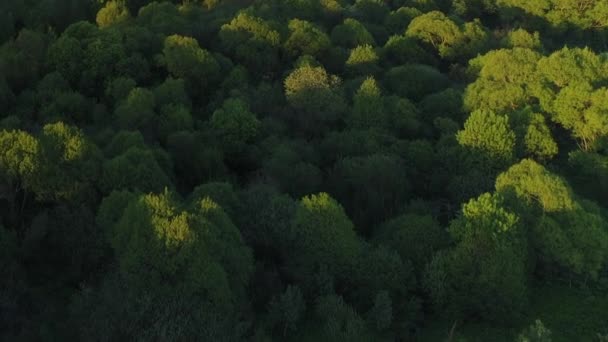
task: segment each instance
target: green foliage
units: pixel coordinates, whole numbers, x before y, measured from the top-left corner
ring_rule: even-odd
[[[486,162],[491,163],[488,167],[499,167],[508,165],[514,158],[515,138],[515,134],[509,126],[508,117],[495,114],[489,111],[478,110],[472,113],[465,123],[464,129],[458,132],[456,137],[460,145],[470,150],[474,158],[478,158]]]
[[[516,48],[516,47],[529,49],[532,50],[543,50],[543,45],[541,41],[539,32],[535,32],[531,33],[524,29],[520,28],[515,30],[510,31],[507,36],[503,39],[503,43],[506,47],[511,48]]]
[[[133,79],[125,77],[119,77],[114,79],[109,82],[106,88],[105,94],[115,103],[117,103],[125,99],[129,94],[136,86],[136,83]]]
[[[342,96],[340,86],[341,81],[339,77],[330,74],[322,67],[313,67],[308,65],[304,65],[296,69],[288,75],[284,82],[285,94],[288,103],[296,110],[298,115],[296,119],[303,129],[308,130],[318,130],[320,125],[334,122],[340,118],[345,105]]]
[[[420,40],[432,46],[442,58],[452,60],[474,56],[478,53],[483,51],[487,45],[488,35],[479,21],[468,22],[463,25],[459,25],[440,11],[433,11],[421,15],[414,18],[409,25],[406,32],[406,36]]]
[[[273,325],[278,325],[282,332],[282,336],[286,336],[288,332],[297,330],[297,325],[301,319],[306,308],[306,304],[300,290],[297,286],[293,286],[289,285],[284,293],[277,297],[274,297],[269,304],[269,312],[268,314]]]
[[[606,78],[607,72],[604,63],[601,58],[589,49],[583,49],[577,48],[571,49],[564,47],[563,49],[555,52],[549,56],[542,59],[538,62],[538,67],[539,71],[544,78],[559,88],[563,88],[569,85],[575,85],[583,83],[595,83],[602,79]]]
[[[115,157],[104,162],[103,167],[103,174],[100,181],[101,187],[106,193],[116,190],[136,190],[144,192],[158,192],[171,184],[169,179],[157,161],[153,152],[147,149],[143,149],[136,147],[131,147],[123,153]]]
[[[164,43],[163,54],[167,69],[172,76],[186,79],[204,88],[215,81],[219,75],[219,65],[210,52],[201,48],[195,39],[178,35],[173,35],[166,38]]]
[[[287,24],[290,31],[290,37],[284,42],[284,47],[290,55],[294,56],[309,55],[319,57],[326,53],[331,46],[331,42],[327,34],[314,24],[303,20],[293,19]]]
[[[161,110],[158,125],[158,135],[164,140],[172,133],[180,131],[189,131],[194,127],[193,118],[188,108],[182,105],[166,105]]]
[[[443,229],[435,219],[428,215],[408,214],[404,214],[388,221],[381,226],[376,234],[378,241],[381,243],[391,247],[400,255],[403,260],[410,260],[417,272],[421,273],[432,257],[434,253],[448,246],[449,238]]]
[[[379,68],[377,65],[379,58],[374,50],[371,45],[362,45],[364,46],[359,46],[352,50],[348,59],[346,63],[347,68],[351,70],[355,74],[360,74],[364,75],[373,74],[377,72]]]
[[[583,83],[565,87],[558,93],[552,106],[553,120],[561,124],[567,129],[572,131],[572,136],[579,142],[581,149],[588,151],[593,150],[598,139],[608,134],[608,120],[606,116],[606,112],[608,106],[605,95],[607,88],[602,88],[594,91],[589,84]]]
[[[130,19],[130,14],[128,9],[125,5],[124,1],[115,1],[107,1],[104,7],[98,11],[96,18],[96,21],[99,27],[103,28],[107,27],[124,22]]]
[[[83,132],[78,128],[60,123],[45,125],[40,136],[40,146],[42,151],[41,172],[38,176],[33,189],[39,200],[76,199],[89,189],[96,181],[101,173],[101,153],[95,145],[87,139]]]
[[[390,12],[384,23],[387,27],[390,33],[395,34],[403,34],[407,28],[409,24],[413,19],[422,14],[421,10],[411,7],[401,7],[396,10]]]
[[[541,320],[536,320],[533,324],[521,333],[517,338],[516,342],[552,342],[551,334],[552,336],[551,330],[545,327]]]
[[[591,340],[604,337],[608,255],[608,115],[608,4],[600,0],[169,0],[0,0],[0,269],[0,340],[15,341],[315,341],[465,340],[520,341],[547,340],[548,330],[539,322],[517,334],[536,317],[552,329],[554,340]]]
[[[129,93],[126,99],[121,102],[116,108],[114,115],[120,128],[125,129],[136,129],[151,131],[155,115],[155,100],[153,92],[147,89],[138,87],[132,89]]]
[[[382,53],[385,59],[386,59],[394,64],[417,63],[424,63],[434,65],[436,62],[433,56],[420,47],[414,39],[400,35],[394,35],[389,38],[382,49]]]
[[[366,28],[365,26],[355,19],[348,18],[340,25],[335,26],[331,33],[331,40],[333,44],[348,48],[354,48],[361,45],[368,45],[375,46],[375,41],[373,37]]]
[[[269,159],[265,160],[262,167],[263,172],[274,182],[277,184],[279,189],[295,197],[312,193],[319,190],[322,179],[322,174],[319,168],[304,158],[301,154],[307,152],[302,146],[290,144],[279,144],[273,148]]]
[[[427,268],[425,282],[435,304],[439,306],[447,305],[449,309],[461,315],[481,314],[487,320],[514,318],[526,307],[526,242],[518,216],[504,208],[500,196],[486,193],[464,205],[462,215],[450,224],[449,232],[456,241],[456,245],[453,249],[437,254]]]
[[[537,163],[529,159],[525,159],[518,164],[514,165],[506,172],[500,175],[496,181],[496,187],[497,191],[502,192],[512,191],[520,199],[531,205],[538,205],[544,212],[553,212],[563,210],[569,210],[574,207],[574,203],[571,190],[564,180],[558,176],[553,174]]]
[[[270,71],[278,62],[277,50],[281,43],[281,38],[279,33],[274,29],[264,20],[246,13],[242,12],[232,19],[229,23],[222,25],[219,35],[221,41],[225,49],[231,53],[236,59],[240,63],[247,66],[253,70]]]
[[[372,339],[367,330],[364,320],[358,315],[354,309],[344,302],[343,298],[335,295],[320,297],[317,301],[316,310],[316,314],[322,324],[318,333],[317,340],[328,341],[337,340],[360,341],[371,341]]]
[[[544,18],[550,25],[558,27],[565,27],[569,26],[581,29],[595,29],[603,27],[608,23],[606,15],[608,9],[603,1],[593,0],[582,3],[574,1],[554,0],[548,0],[537,3],[531,3],[520,0],[498,0],[498,5],[503,8],[505,15],[510,16],[519,12]]]
[[[170,155],[173,162],[176,179],[182,184],[191,187],[195,186],[210,180],[221,179],[225,177],[226,171],[226,167],[222,151],[215,147],[211,146],[201,147],[203,143],[203,137],[199,134],[181,131],[172,134],[167,137],[167,150]]]
[[[527,49],[515,48],[510,50],[504,49],[492,51],[469,61],[469,72],[479,76],[476,81],[467,87],[464,97],[465,108],[472,111],[479,109],[491,110],[497,112],[505,112],[520,108],[531,101],[535,84],[536,64],[541,57],[537,52]]]
[[[243,244],[238,231],[220,207],[208,198],[201,200],[193,211],[184,210],[172,194],[166,191],[159,195],[141,195],[132,197],[119,219],[110,229],[110,241],[119,263],[117,278],[105,284],[99,295],[103,297],[113,292],[112,287],[117,286],[140,291],[139,295],[129,290],[118,294],[123,301],[119,304],[104,302],[88,314],[96,326],[95,315],[104,310],[121,318],[156,321],[160,326],[150,330],[140,331],[120,331],[126,327],[115,325],[106,333],[111,336],[130,335],[143,339],[170,335],[176,339],[230,334],[221,330],[214,332],[217,328],[234,321],[238,304],[253,268],[251,253]],[[87,298],[86,291],[83,300],[85,305],[89,300],[94,305],[96,298]],[[188,310],[189,314],[183,317],[179,315],[180,310]],[[205,328],[196,327],[195,321],[205,324]],[[163,316],[162,312],[173,312],[168,316]],[[144,304],[149,300],[154,300],[150,304]]]
[[[352,276],[355,283],[362,285],[352,291],[355,302],[366,307],[373,307],[377,294],[383,291],[388,291],[392,298],[395,298],[395,311],[401,313],[407,305],[414,288],[415,282],[415,277],[410,262],[402,260],[398,253],[385,246],[367,246],[359,258],[355,272]],[[402,317],[405,320],[410,317]]]
[[[375,224],[395,214],[400,207],[404,204],[408,196],[409,182],[403,177],[405,170],[403,160],[393,155],[374,154],[369,156],[344,158],[336,163],[331,175],[331,183],[336,197],[344,206],[361,231],[367,231]]]
[[[294,276],[308,283],[319,267],[324,266],[329,274],[339,278],[347,277],[349,272],[353,269],[355,260],[361,249],[361,242],[356,234],[352,223],[346,215],[341,205],[324,192],[319,194],[303,197],[299,202],[291,226],[293,237],[293,247],[290,251],[289,262],[292,266],[290,270]]]
[[[524,160],[498,177],[496,183],[497,191],[515,196],[514,201],[531,207],[532,211],[527,215],[532,215],[531,219],[532,244],[538,250],[541,262],[550,265],[554,264],[576,274],[582,274],[596,277],[601,266],[605,261],[606,255],[604,246],[608,245],[608,233],[605,227],[605,222],[596,206],[586,201],[576,200],[568,184],[558,176],[551,173],[535,162],[530,160]]]
[[[4,130],[0,132],[0,171],[2,174],[2,178],[11,191],[18,191],[22,188],[29,189],[33,187],[40,168],[40,143],[36,138],[26,132],[20,131],[6,131]]]
[[[272,187],[265,185],[255,185],[243,193],[239,205],[246,210],[242,210],[243,215],[239,220],[242,224],[243,234],[246,240],[255,246],[261,246],[264,248],[273,248],[280,249],[283,247],[277,242],[291,239],[289,226],[295,212],[296,207],[296,203],[293,199],[286,195],[281,194]]]
[[[211,118],[210,122],[221,142],[225,147],[226,151],[232,152],[233,151],[243,149],[246,144],[257,135],[259,129],[260,123],[254,114],[250,112],[247,103],[239,99],[228,99],[223,103],[222,107],[214,112]]]
[[[384,107],[384,101],[379,86],[373,77],[369,77],[363,82],[353,98],[353,109],[349,123],[352,127],[361,129],[372,128],[387,128],[389,121],[389,119]]]
[[[449,86],[449,79],[443,74],[436,69],[430,66],[421,64],[410,64],[408,65],[400,66],[389,69],[385,75],[385,83],[388,89],[395,93],[396,95],[417,101],[426,95],[443,90]]]
[[[529,119],[529,123],[526,128],[522,128],[521,134],[525,134],[523,138],[523,142],[525,154],[532,156],[541,161],[547,160],[553,158],[558,152],[558,147],[551,134],[551,130],[547,125],[544,116],[534,112]]]
[[[392,323],[393,318],[392,307],[392,302],[390,297],[387,291],[380,291],[374,300],[374,305],[368,314],[371,321],[375,329],[379,331],[383,331],[390,327]]]
[[[605,190],[608,185],[608,180],[606,170],[608,166],[608,157],[597,153],[588,153],[578,150],[569,153],[568,160],[570,167],[570,174],[577,189],[582,195],[600,201],[604,200],[606,192]]]

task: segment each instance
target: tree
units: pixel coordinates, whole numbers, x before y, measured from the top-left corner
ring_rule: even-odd
[[[355,15],[365,22],[379,24],[383,23],[385,19],[389,13],[389,8],[386,3],[380,0],[357,0],[354,5]]]
[[[346,62],[346,67],[354,74],[366,75],[375,74],[379,69],[378,65],[377,65],[379,58],[374,50],[371,45],[364,45],[362,46],[358,46],[352,50],[348,59]]]
[[[368,314],[370,320],[375,329],[379,331],[383,331],[387,329],[391,326],[393,319],[392,306],[392,302],[388,292],[386,291],[380,291],[376,296],[374,300],[374,305]]]
[[[541,3],[528,3],[524,1],[512,0],[500,0],[498,3],[505,16],[511,16],[518,12],[528,13],[546,20],[550,24],[562,29],[569,28],[577,28],[582,30],[595,29],[605,27],[608,23],[606,16],[607,10],[605,5],[602,1],[594,0],[582,3],[559,0],[548,0]]]
[[[2,181],[2,185],[6,188],[1,197],[7,198],[9,202],[11,214],[16,216],[17,212],[16,204],[17,194],[23,191],[31,191],[35,188],[37,179],[40,173],[41,163],[41,148],[38,139],[25,132],[16,130],[8,131],[0,131],[0,173]],[[25,194],[23,194],[23,204],[25,201]]]
[[[7,229],[0,224],[0,274],[4,280],[0,286],[0,308],[2,313],[0,316],[0,325],[3,330],[2,336],[7,337],[18,334],[19,327],[26,323],[21,311],[19,303],[25,299],[27,285],[25,281],[25,270],[19,259],[19,241],[15,233]]]
[[[115,0],[106,2],[103,8],[99,10],[96,16],[96,21],[99,27],[103,28],[107,27],[124,22],[130,19],[130,14],[128,9],[123,1],[119,0]]]
[[[262,169],[265,175],[283,191],[295,197],[301,196],[319,191],[321,183],[323,179],[321,170],[304,155],[311,152],[305,149],[306,147],[295,143],[282,143],[278,144],[272,148],[270,157],[263,162]]]
[[[126,99],[129,94],[136,86],[136,82],[131,78],[123,77],[119,77],[114,79],[109,82],[106,88],[105,95],[111,100],[113,104],[117,104]]]
[[[94,95],[103,90],[107,80],[117,76],[120,64],[127,56],[127,52],[122,40],[122,36],[113,30],[101,30],[96,26],[88,22],[79,22],[71,25],[62,33],[61,37],[50,46],[48,52],[48,60],[50,65],[54,67],[74,86],[78,86],[84,93]]]
[[[315,312],[321,324],[318,334],[317,340],[344,340],[360,342],[373,340],[366,328],[365,322],[353,308],[345,302],[342,297],[335,295],[328,295],[330,296],[318,297],[316,305]]]
[[[162,338],[178,339],[207,338],[214,336],[223,340],[233,338],[241,332],[233,327],[237,322],[245,287],[253,268],[251,253],[242,242],[239,232],[219,206],[208,198],[201,200],[193,211],[186,211],[170,192],[166,191],[158,195],[139,195],[130,200],[119,220],[111,227],[105,227],[112,231],[110,242],[118,261],[118,270],[104,282],[97,293],[84,292],[76,308],[81,313],[80,317],[93,328],[110,324],[106,336],[130,336],[137,339]],[[153,328],[134,328],[120,323],[112,324],[113,317],[123,320],[155,323]],[[118,301],[107,301],[107,296],[117,296]],[[84,324],[83,334],[90,334]]]
[[[183,131],[179,131],[171,134],[167,138],[167,151],[170,155],[174,165],[174,169],[176,176],[176,182],[183,187],[191,189],[195,186],[211,180],[225,179],[227,174],[227,168],[224,162],[224,156],[222,152],[218,147],[205,145],[204,137],[199,133]]]
[[[336,163],[330,175],[330,183],[337,199],[341,201],[361,231],[368,232],[377,223],[395,214],[408,198],[409,182],[403,177],[406,173],[403,160],[393,155],[385,154],[376,154],[368,156],[344,158]]]
[[[241,12],[228,23],[222,26],[219,35],[223,48],[234,56],[239,63],[245,65],[251,70],[257,70],[261,72],[267,72],[272,70],[278,63],[277,51],[281,43],[281,38],[279,32],[272,28],[270,24],[262,19],[243,12]]]
[[[558,152],[558,146],[553,137],[550,129],[546,122],[544,114],[539,113],[535,113],[533,107],[527,107],[523,109],[510,114],[511,125],[517,137],[516,148],[517,155],[530,157],[542,162],[553,158]]]
[[[160,34],[166,36],[173,34],[188,36],[192,30],[184,16],[180,12],[177,6],[170,2],[160,2],[154,1],[147,3],[147,0],[129,0],[129,3],[138,2],[140,4],[128,4],[130,13],[137,13],[136,23],[140,26],[145,28],[156,34]]]
[[[496,180],[496,187],[497,191],[502,192],[512,191],[519,199],[530,205],[538,205],[544,212],[554,212],[562,210],[569,210],[574,208],[575,202],[572,197],[572,191],[563,179],[547,170],[541,165],[529,159],[526,159],[513,166],[506,172],[500,175]]]
[[[156,114],[155,113],[155,101],[154,94],[148,89],[138,87],[132,89],[129,93],[126,99],[117,106],[114,114],[120,127],[124,129],[138,129],[143,132],[148,133],[152,131]]]
[[[518,336],[516,342],[552,342],[551,334],[552,336],[552,331],[545,327],[541,320],[537,319],[536,321],[521,333]]]
[[[290,37],[284,42],[284,47],[291,56],[295,56],[308,55],[316,57],[320,57],[324,55],[331,46],[331,41],[327,34],[318,27],[310,22],[298,19],[291,19],[288,25],[290,32]]]
[[[499,113],[503,113],[523,107],[533,101],[537,82],[536,66],[541,57],[539,53],[530,49],[515,48],[510,50],[505,49],[495,50],[469,61],[469,72],[479,76],[475,81],[467,87],[464,96],[464,105],[467,110],[473,111],[479,109],[491,110]]]
[[[95,144],[90,141],[79,128],[59,122],[54,124],[45,125],[39,138],[42,156],[40,173],[37,177],[33,190],[38,200],[83,200],[83,195],[88,195],[99,176],[101,172],[101,153]]]
[[[564,48],[555,52],[548,56],[543,58],[538,61],[538,69],[543,78],[544,78],[554,86],[560,88],[564,88],[570,85],[585,83],[593,84],[600,81],[608,76],[608,71],[602,58],[589,49],[573,48],[564,47]]]
[[[427,122],[432,122],[439,117],[450,118],[459,122],[463,122],[465,117],[463,109],[463,95],[461,91],[453,88],[448,88],[439,92],[428,95],[423,98],[419,104],[422,114],[423,119]]]
[[[172,76],[186,79],[192,84],[203,89],[214,83],[219,76],[220,67],[217,61],[209,51],[201,48],[199,44],[194,38],[177,35],[171,35],[165,39],[163,50],[163,54],[167,69]]]
[[[496,181],[496,191],[507,195],[514,207],[518,207],[531,228],[531,238],[532,245],[538,252],[541,262],[540,266],[548,267],[556,265],[574,274],[596,277],[598,272],[606,258],[605,248],[608,244],[608,234],[605,229],[606,224],[595,205],[587,201],[577,200],[568,184],[560,177],[548,171],[542,166],[531,160],[523,160],[498,177]]]
[[[542,43],[540,39],[540,35],[538,31],[531,33],[524,29],[520,28],[519,29],[511,30],[506,37],[502,41],[503,45],[508,48],[516,48],[516,47],[529,49],[532,50],[542,51],[544,48]]]
[[[289,254],[289,243],[293,238],[290,228],[291,222],[295,213],[297,203],[289,196],[281,193],[271,186],[259,184],[243,190],[238,202],[240,215],[235,218],[238,225],[241,229],[244,238],[247,243],[255,248],[266,251],[274,250],[283,255]]]
[[[12,89],[16,90],[23,89],[31,84],[33,85],[38,79],[43,71],[46,62],[47,50],[52,40],[50,35],[24,28],[18,34],[15,38],[7,41],[0,49],[0,72],[5,80]]]
[[[462,215],[450,223],[449,232],[456,242],[456,246],[452,249],[437,254],[427,268],[425,283],[435,304],[439,306],[447,305],[449,310],[459,316],[478,315],[488,320],[501,320],[517,316],[526,305],[526,265],[527,259],[525,235],[518,216],[504,207],[501,196],[486,193],[464,205]]]
[[[481,25],[478,21],[467,23],[461,27],[443,13],[439,11],[432,11],[418,16],[411,21],[406,32],[406,36],[418,39],[432,46],[438,53],[443,58],[451,60],[473,56],[483,49],[488,38],[486,33]]]
[[[401,7],[396,10],[390,12],[390,13],[386,18],[384,24],[388,29],[391,34],[401,35],[405,32],[408,26],[412,20],[422,14],[421,11],[413,7]]]
[[[154,154],[151,150],[137,147],[131,147],[123,153],[111,159],[106,160],[103,165],[103,173],[100,182],[101,187],[105,193],[109,193],[114,190],[128,190],[146,192],[158,192],[167,187],[171,186],[171,182],[159,164]]]
[[[214,112],[210,120],[211,125],[218,136],[225,150],[230,153],[242,150],[258,133],[260,123],[255,114],[251,113],[247,103],[240,99],[235,98],[233,99],[228,99],[223,103],[222,107]]]
[[[608,90],[607,88],[603,88],[593,91],[591,85],[583,83],[565,87],[558,93],[553,103],[552,108],[553,120],[564,126],[567,129],[572,131],[572,136],[576,139],[581,149],[585,151],[591,151],[596,148],[596,141],[600,138],[608,135],[608,102],[605,95]]]
[[[194,126],[194,120],[188,108],[182,105],[167,105],[162,107],[157,128],[158,134],[162,141],[166,141],[167,137],[174,132],[191,130]]]
[[[459,131],[456,136],[460,145],[470,149],[473,158],[483,161],[491,163],[488,167],[500,168],[509,164],[514,159],[515,139],[515,134],[511,129],[508,121],[508,117],[495,114],[489,111],[480,110],[471,113],[464,126],[464,130]]]
[[[381,51],[383,58],[395,65],[413,63],[435,65],[437,64],[436,58],[431,54],[427,52],[419,45],[415,39],[401,35],[392,35],[387,41]]]
[[[341,25],[335,26],[331,33],[331,39],[334,45],[338,45],[347,48],[354,48],[361,45],[369,45],[373,46],[376,45],[374,38],[368,31],[365,26],[355,19],[347,17]]]
[[[605,200],[608,189],[607,166],[608,168],[608,157],[597,153],[590,153],[577,150],[569,153],[568,158],[568,163],[570,166],[569,174],[571,178],[573,185],[581,195],[595,200],[601,203]]]
[[[410,64],[408,65],[395,67],[388,70],[385,75],[385,83],[388,89],[394,92],[396,95],[407,98],[413,101],[418,101],[426,95],[441,91],[449,86],[449,80],[446,76],[442,74],[436,69],[430,66],[422,64]]]
[[[393,308],[395,315],[399,315],[402,320],[407,321],[412,316],[411,310],[408,306],[410,302],[415,286],[415,276],[411,263],[407,260],[402,260],[398,253],[391,249],[382,245],[377,246],[371,245],[365,245],[364,249],[357,260],[355,272],[351,276],[349,284],[358,284],[353,286],[348,297],[355,306],[362,308],[373,308],[378,294],[386,290],[395,301]]]
[[[373,77],[369,77],[364,80],[354,96],[353,101],[354,102],[351,116],[348,121],[349,125],[354,128],[364,129],[375,128],[387,128],[389,123],[389,119],[384,107],[384,99],[382,96],[379,86]]]
[[[401,256],[402,260],[410,260],[418,274],[422,274],[422,272],[433,257],[434,253],[446,247],[449,242],[449,237],[444,230],[434,218],[428,215],[410,214],[404,214],[383,223],[375,234],[375,238],[381,243],[394,249]]]
[[[269,304],[268,314],[273,325],[279,325],[282,329],[281,336],[286,337],[288,332],[297,330],[297,325],[305,312],[306,306],[302,293],[298,287],[289,285],[283,294],[280,295],[273,298]]]
[[[156,106],[162,108],[168,105],[174,105],[183,106],[189,109],[192,107],[192,102],[187,92],[185,80],[180,78],[177,79],[169,77],[162,83],[153,89]]]
[[[308,65],[304,65],[290,73],[284,81],[285,95],[289,104],[297,111],[298,116],[296,120],[305,131],[320,130],[323,125],[331,124],[339,119],[345,107],[340,88],[340,78],[334,75],[328,74],[326,70],[322,67],[313,67]]]
[[[307,285],[304,289],[305,294],[312,290],[310,283],[321,265],[326,267],[329,274],[341,279],[347,276],[354,266],[354,262],[361,249],[361,244],[359,238],[356,234],[352,223],[346,215],[341,205],[324,192],[316,195],[305,196],[299,202],[291,226],[293,232],[294,242],[289,256],[290,272]]]

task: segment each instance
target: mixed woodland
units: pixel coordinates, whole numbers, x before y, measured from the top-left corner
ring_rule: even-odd
[[[354,341],[608,341],[608,0],[1,0],[0,5],[0,341]]]

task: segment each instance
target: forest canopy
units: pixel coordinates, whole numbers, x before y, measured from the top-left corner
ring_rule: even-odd
[[[0,312],[0,340],[19,341],[589,341],[608,341],[608,34],[608,0],[4,0],[0,2]]]

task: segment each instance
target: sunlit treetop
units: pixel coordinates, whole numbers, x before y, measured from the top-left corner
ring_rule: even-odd
[[[471,149],[472,153],[493,162],[497,165],[506,165],[514,159],[515,135],[510,126],[508,116],[498,115],[490,111],[479,110],[472,113],[464,124],[464,129],[458,132],[456,136],[459,143],[465,147]]]
[[[486,49],[489,36],[485,29],[478,20],[461,24],[457,23],[442,12],[438,11],[432,11],[419,16],[413,19],[405,32],[406,36],[417,39],[431,46],[438,54],[441,57],[448,60],[453,60],[464,59],[472,57]]]
[[[549,212],[565,210],[571,210],[574,206],[574,201],[572,197],[572,191],[566,182],[560,177],[546,170],[543,166],[532,160],[526,159],[515,165],[506,172],[500,175],[496,181],[496,190],[500,192],[507,192],[512,191],[521,199],[531,204],[537,203],[544,211]]]
[[[515,0],[498,0],[497,3],[503,15],[508,17],[519,16],[518,11],[522,11],[526,14],[536,16],[547,20],[552,26],[561,28],[570,27],[585,29],[599,29],[608,26],[608,4],[602,0],[573,1],[567,0],[541,0],[537,1]]]
[[[102,28],[111,26],[112,25],[127,21],[130,17],[129,11],[124,2],[120,0],[106,2],[104,7],[97,12],[96,21],[98,26]]]

